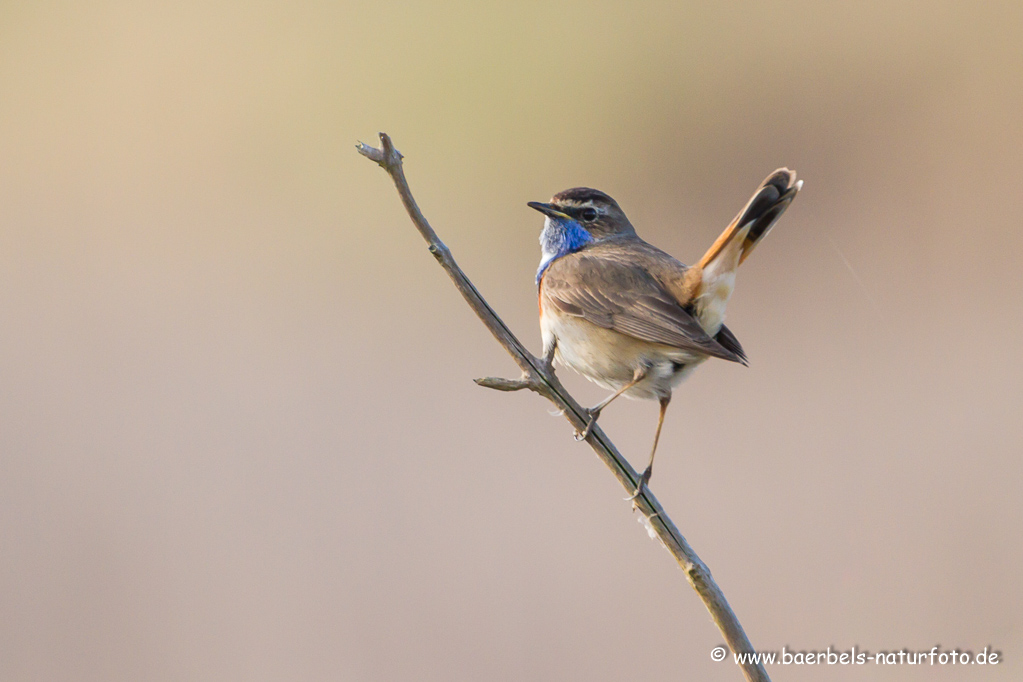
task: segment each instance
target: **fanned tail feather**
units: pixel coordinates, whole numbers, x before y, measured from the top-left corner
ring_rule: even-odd
[[[726,254],[734,255],[734,248],[738,247],[739,251],[736,265],[741,264],[768,233],[795,197],[802,185],[802,181],[797,181],[795,172],[784,167],[775,171],[766,178],[743,209],[723,232],[699,262],[699,266],[704,269],[721,256]],[[740,238],[741,242],[733,243]]]

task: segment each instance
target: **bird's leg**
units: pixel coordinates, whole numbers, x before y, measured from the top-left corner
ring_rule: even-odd
[[[602,410],[615,399],[647,377],[650,367],[643,365],[635,370],[633,379],[613,394],[593,407],[587,410],[589,417],[587,424],[583,431],[575,433],[575,440],[580,441],[585,440],[591,432],[594,425]]]
[[[543,359],[546,366],[547,371],[553,374],[554,368],[553,366],[555,354],[557,349],[557,339],[555,336],[549,348],[544,348],[544,355]]]
[[[671,398],[670,394],[660,399],[660,407],[659,418],[649,462],[648,465],[642,474],[634,494],[628,499],[634,501],[642,492],[650,480],[652,473],[652,467],[666,411]]]

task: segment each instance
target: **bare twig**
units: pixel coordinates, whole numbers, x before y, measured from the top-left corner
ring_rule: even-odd
[[[457,265],[448,248],[439,238],[419,209],[413,198],[402,169],[402,155],[394,148],[388,135],[380,133],[381,147],[377,148],[361,143],[357,145],[359,153],[377,163],[388,172],[412,221],[428,244],[429,250],[442,266],[466,301],[499,342],[510,354],[523,373],[520,379],[485,378],[476,380],[479,385],[501,391],[533,390],[553,402],[577,431],[583,431],[589,416],[563,387],[554,373],[549,361],[532,355],[518,340]],[[642,492],[634,501],[636,506],[647,518],[649,526],[676,560],[717,624],[732,653],[752,653],[753,649],[738,620],[707,567],[689,545],[650,490],[645,486]],[[639,485],[639,476],[597,424],[592,428],[586,440],[630,495]],[[752,682],[769,682],[769,678],[761,663],[746,662],[740,664],[746,679]]]

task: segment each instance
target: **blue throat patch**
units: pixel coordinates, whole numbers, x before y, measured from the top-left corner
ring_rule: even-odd
[[[542,248],[542,258],[536,276],[536,283],[539,284],[546,269],[557,259],[580,250],[586,245],[594,241],[589,232],[579,223],[575,221],[548,217],[540,237],[540,244]]]

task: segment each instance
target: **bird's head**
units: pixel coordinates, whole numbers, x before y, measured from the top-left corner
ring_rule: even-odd
[[[549,203],[529,202],[528,205],[546,215],[549,221],[575,223],[589,234],[594,241],[621,235],[635,235],[635,230],[615,200],[603,192],[585,187],[579,187],[566,190],[555,195]]]

